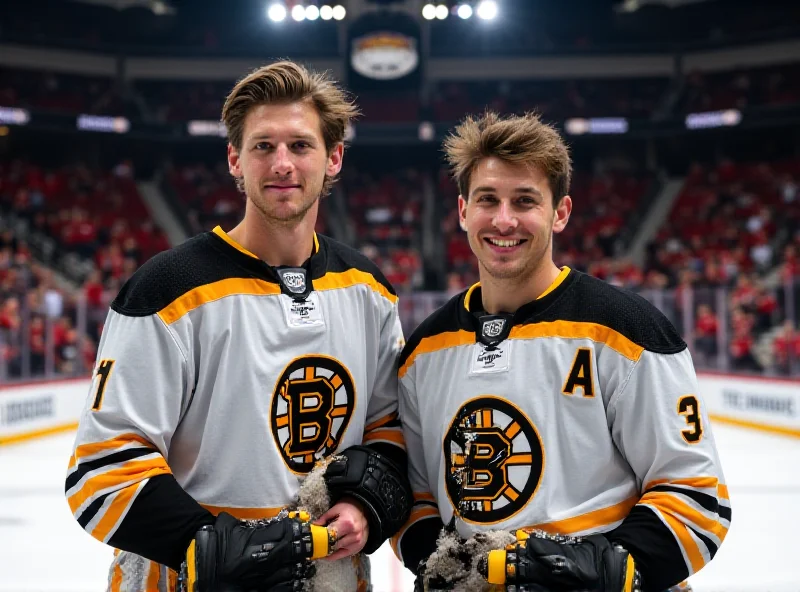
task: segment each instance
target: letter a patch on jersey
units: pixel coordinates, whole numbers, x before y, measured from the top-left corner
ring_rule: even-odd
[[[317,355],[297,358],[288,365],[277,382],[273,395],[270,416],[273,436],[287,466],[294,473],[305,474],[311,471],[317,461],[333,453],[336,449],[352,416],[355,405],[355,389],[353,379],[345,366],[334,358]]]
[[[575,394],[576,388],[580,388],[584,397],[594,397],[593,373],[592,368],[592,350],[588,348],[579,348],[576,352],[571,368],[563,387],[562,392],[566,395],[571,395]]]

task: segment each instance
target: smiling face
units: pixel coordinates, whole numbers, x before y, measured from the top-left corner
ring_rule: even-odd
[[[555,209],[548,179],[538,165],[512,164],[496,157],[489,157],[480,161],[472,171],[468,196],[459,195],[459,215],[462,228],[466,230],[470,246],[478,260],[481,275],[488,274],[492,279],[521,281],[532,277],[543,264],[552,261],[552,235],[565,229],[571,210],[571,199],[566,195]]]
[[[289,103],[260,104],[250,109],[244,121],[241,149],[237,151],[233,145],[228,146],[229,169],[232,175],[243,180],[244,190],[248,201],[269,221],[292,225],[304,219],[307,214],[316,215],[319,200],[326,177],[334,177],[342,167],[343,144],[336,144],[329,155],[326,150],[318,113],[311,102],[301,101]]]

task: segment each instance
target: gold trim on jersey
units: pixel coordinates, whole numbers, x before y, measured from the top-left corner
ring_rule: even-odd
[[[529,339],[547,337],[558,337],[572,339],[588,339],[599,343],[603,343],[623,356],[634,362],[638,361],[644,351],[643,347],[638,345],[620,333],[608,327],[596,323],[567,321],[558,321],[533,323],[524,325],[514,326],[510,332],[509,339]]]
[[[536,525],[521,529],[525,531],[537,529],[553,534],[571,535],[591,530],[595,530],[623,520],[640,499],[637,495],[611,506],[592,511],[569,518]]]
[[[285,508],[281,507],[247,508],[219,506],[202,503],[200,503],[201,506],[216,516],[222,512],[225,512],[240,520],[249,520],[268,519],[276,516]]]
[[[361,284],[367,286],[394,304],[399,300],[397,296],[389,292],[386,287],[376,280],[372,274],[355,268],[351,268],[343,272],[328,272],[322,277],[313,281],[314,290],[321,291],[345,288]]]
[[[568,266],[564,266],[558,275],[549,287],[541,294],[537,298],[537,300],[543,298],[549,294],[562,284],[570,272],[570,268]]]
[[[173,323],[189,312],[207,303],[218,300],[231,295],[254,295],[259,296],[280,294],[281,290],[278,284],[255,278],[229,278],[200,286],[187,292],[162,309],[157,313],[164,323],[168,325]]]
[[[443,349],[476,343],[476,337],[474,332],[463,330],[446,332],[423,338],[398,371],[398,375],[401,379],[411,366],[418,355],[425,353],[431,353]]]
[[[252,258],[259,259],[259,257],[245,248],[233,239],[218,225],[211,231],[218,236],[233,248]],[[319,243],[316,231],[313,234],[313,241],[312,256],[318,252],[319,252]]]
[[[570,273],[570,269],[568,266],[564,266],[556,278],[546,290],[535,299],[537,300],[543,298],[560,286]],[[477,282],[470,287],[465,295],[464,302],[464,306],[467,311],[470,312],[469,305],[472,295],[475,289],[481,286],[481,282]]]
[[[653,504],[642,503],[642,505],[652,508],[660,516],[667,526],[672,532],[678,542],[690,564],[690,574],[695,573],[703,567],[706,562],[700,549],[697,543],[688,529],[679,519],[665,512],[660,511],[658,507]]]
[[[135,433],[126,433],[109,440],[79,445],[70,459],[68,469],[70,470],[76,465],[78,460],[109,450],[123,447],[137,443],[156,452],[157,450],[154,444],[145,438]]]

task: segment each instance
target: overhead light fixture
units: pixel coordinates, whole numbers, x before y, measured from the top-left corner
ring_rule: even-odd
[[[468,4],[460,4],[457,9],[457,14],[460,18],[464,19],[468,19],[473,15],[473,11],[472,7]]]
[[[291,15],[294,20],[299,22],[305,19],[305,7],[300,4],[293,6],[291,11]]]
[[[334,19],[340,21],[344,19],[346,15],[346,10],[344,6],[340,5],[333,6],[332,14]]]
[[[443,4],[438,4],[435,9],[435,15],[437,19],[441,20],[445,20],[449,14],[449,10],[447,6]]]
[[[309,5],[305,10],[305,16],[307,20],[312,21],[317,20],[320,15],[320,11],[318,7],[314,5]]]
[[[426,4],[422,10],[422,16],[427,20],[432,20],[436,18],[436,6],[432,4]]]
[[[320,17],[324,20],[331,20],[333,17],[333,8],[329,5],[323,5],[320,9]]]
[[[284,4],[274,3],[268,7],[267,14],[270,20],[277,22],[283,21],[286,17],[287,12]]]
[[[491,20],[497,17],[498,11],[497,3],[493,0],[483,0],[478,4],[477,11],[477,16],[482,19],[487,20]]]

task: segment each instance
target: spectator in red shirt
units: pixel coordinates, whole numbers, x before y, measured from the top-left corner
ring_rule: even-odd
[[[718,319],[711,309],[709,305],[701,304],[697,309],[695,329],[695,349],[708,361],[717,355],[717,337],[719,325]]]
[[[800,367],[800,333],[794,327],[792,321],[787,319],[784,323],[782,329],[773,342],[773,351],[775,358],[775,369],[779,372],[785,374],[791,374],[793,369]]]

